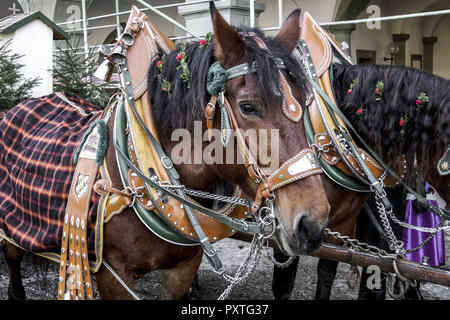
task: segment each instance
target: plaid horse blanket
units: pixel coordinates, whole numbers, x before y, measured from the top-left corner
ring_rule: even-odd
[[[61,236],[65,211],[72,178],[75,168],[73,156],[85,132],[91,123],[102,116],[102,110],[75,95],[66,93],[57,93],[25,101],[10,110],[0,122],[0,237],[29,251],[59,262],[59,252],[61,245]],[[93,192],[88,222],[88,248],[90,256],[95,254],[98,261],[98,242],[101,235],[96,236],[98,216],[97,210],[98,196]]]

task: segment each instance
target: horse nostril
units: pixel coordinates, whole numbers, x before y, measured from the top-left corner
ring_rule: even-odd
[[[315,223],[311,222],[309,218],[305,215],[303,215],[297,220],[298,222],[295,228],[294,229],[295,233],[299,240],[304,241],[316,241],[317,238],[320,237],[320,229]]]
[[[310,224],[307,220],[309,219],[304,215],[298,220],[297,225],[294,229],[297,236],[300,240],[305,240],[309,238],[311,234],[310,225]]]

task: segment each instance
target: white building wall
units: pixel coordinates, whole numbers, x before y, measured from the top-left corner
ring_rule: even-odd
[[[53,40],[53,30],[50,28],[40,20],[37,19],[16,30],[13,39],[11,47],[13,51],[23,55],[19,62],[24,65],[21,71],[25,76],[27,78],[41,77],[40,83],[32,89],[32,96],[37,97],[49,94],[53,92],[52,62]]]
[[[337,1],[338,0],[296,0],[296,2],[301,9],[310,13],[318,23],[327,22],[332,21],[333,16]],[[276,27],[279,25],[278,18],[278,0],[258,0],[258,2],[265,4],[265,11],[260,15],[259,22],[259,28]],[[288,1],[284,0],[282,5],[283,7],[283,19],[286,19],[289,14],[297,8],[297,5],[292,1]],[[267,34],[272,34],[268,32]]]

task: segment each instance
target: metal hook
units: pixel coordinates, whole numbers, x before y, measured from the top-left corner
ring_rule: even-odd
[[[389,273],[387,279],[387,291],[389,295],[390,296],[394,299],[397,300],[401,300],[403,297],[405,293],[405,287],[402,281],[400,281],[397,277],[395,280],[393,275]],[[399,288],[399,293],[397,294],[394,293],[395,285],[395,281],[397,281]]]

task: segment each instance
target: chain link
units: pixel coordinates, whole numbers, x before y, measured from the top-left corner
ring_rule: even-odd
[[[263,237],[258,235],[254,235],[254,236],[249,249],[242,263],[239,267],[235,275],[231,276],[226,274],[222,271],[214,271],[217,273],[221,274],[225,280],[230,283],[224,291],[217,300],[224,300],[228,297],[234,286],[245,281],[252,272],[253,272],[261,257],[262,249],[264,241]]]
[[[398,254],[404,255],[405,250],[403,241],[398,240],[395,235],[390,224],[389,220],[387,215],[393,215],[392,210],[392,206],[386,213],[386,209],[378,193],[375,193],[375,197],[378,211],[382,226],[385,231],[389,243],[388,244],[390,249]]]
[[[349,247],[355,250],[359,250],[367,253],[371,253],[379,256],[385,258],[397,259],[400,256],[397,254],[393,254],[386,251],[375,246],[364,243],[356,239],[351,238],[348,236],[342,235],[338,232],[332,231],[328,228],[325,228],[325,234],[332,236],[334,238],[343,242],[345,246]]]
[[[289,267],[293,262],[295,258],[296,257],[290,256],[289,256],[288,260],[284,262],[281,263],[277,261],[276,260],[273,256],[270,251],[270,247],[267,247],[266,254],[267,254],[267,258],[275,265],[279,268],[284,269]]]
[[[208,199],[215,200],[228,203],[242,206],[249,207],[250,204],[248,200],[240,197],[241,193],[241,189],[238,189],[238,195],[235,197],[220,195],[198,190],[190,189],[183,185],[181,186],[174,186],[170,184],[164,184],[165,187],[169,189],[181,189],[187,194],[191,196]]]

